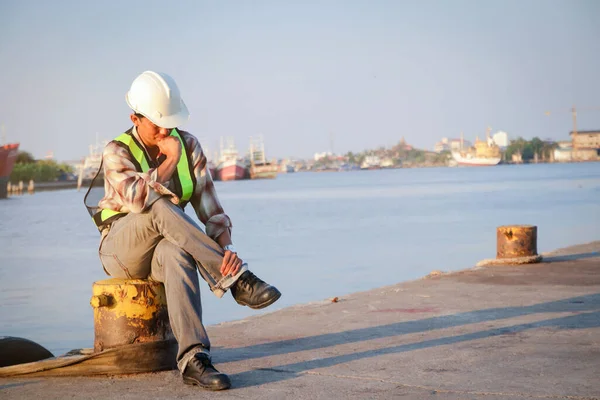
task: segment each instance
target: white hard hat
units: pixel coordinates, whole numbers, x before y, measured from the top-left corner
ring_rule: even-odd
[[[143,115],[156,125],[163,128],[174,128],[179,126],[186,122],[189,118],[189,112],[184,102],[181,97],[179,89],[173,78],[166,74],[149,71],[145,71],[136,78],[132,83],[130,89],[126,95],[126,101],[130,108],[135,112]]]

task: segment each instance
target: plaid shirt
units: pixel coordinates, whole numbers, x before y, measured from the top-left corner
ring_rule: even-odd
[[[141,213],[148,209],[160,196],[167,196],[173,204],[179,204],[180,199],[171,191],[172,180],[164,184],[157,183],[157,168],[151,168],[145,173],[137,171],[128,151],[114,141],[110,141],[103,151],[103,166],[105,195],[97,205],[102,209],[109,209],[121,212]],[[184,131],[179,131],[191,160],[195,177],[197,183],[193,194],[190,200],[198,218],[205,226],[207,235],[214,240],[227,229],[231,230],[232,225],[229,217],[225,214],[217,196],[213,181],[207,166],[207,159],[197,139],[189,133]],[[143,146],[135,127],[133,127],[132,133]]]

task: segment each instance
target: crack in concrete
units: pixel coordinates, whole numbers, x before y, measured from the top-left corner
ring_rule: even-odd
[[[271,372],[286,373],[295,374],[298,372],[286,370],[274,368],[257,368],[254,370],[267,371]]]

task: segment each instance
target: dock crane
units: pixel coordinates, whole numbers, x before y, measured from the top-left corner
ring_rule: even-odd
[[[576,151],[576,144],[575,137],[577,134],[577,111],[600,111],[600,107],[591,107],[581,108],[577,109],[574,105],[570,110],[547,111],[546,110],[545,115],[550,116],[551,114],[558,113],[570,112],[572,114],[573,128],[573,137],[572,141],[573,145],[573,150]]]

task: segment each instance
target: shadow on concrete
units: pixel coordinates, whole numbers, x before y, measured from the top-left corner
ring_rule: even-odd
[[[510,318],[541,313],[576,312],[581,314],[487,330],[461,335],[445,337],[397,346],[342,355],[319,359],[288,364],[266,369],[259,369],[231,375],[235,387],[247,387],[294,378],[300,373],[311,370],[387,354],[398,353],[486,338],[500,335],[517,333],[530,329],[545,327],[560,329],[579,329],[600,327],[600,293],[529,306],[486,309],[446,316],[435,317],[414,321],[410,321],[334,333],[281,341],[233,349],[219,349],[215,358],[218,363],[229,362],[317,349],[344,344],[447,328],[476,323]]]
[[[543,257],[543,262],[560,262],[571,261],[596,257],[600,257],[600,252],[587,252],[589,253],[567,254],[569,255],[553,256]]]
[[[218,363],[232,362],[273,355],[278,355],[328,347],[346,343],[351,343],[434,330],[454,327],[469,324],[511,318],[526,315],[548,312],[552,313],[563,312],[579,312],[600,310],[600,293],[538,304],[532,306],[497,308],[479,310],[456,314],[409,321],[405,321],[391,324],[359,329],[267,343],[232,349],[218,349]]]
[[[18,387],[22,387],[28,385],[40,382],[38,381],[28,381],[24,382],[10,383],[0,385],[0,390]]]

